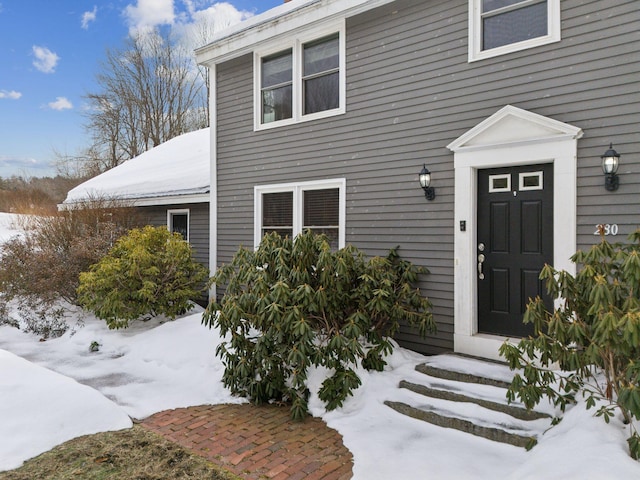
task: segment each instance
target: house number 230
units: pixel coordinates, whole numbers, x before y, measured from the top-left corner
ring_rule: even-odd
[[[614,236],[618,234],[618,225],[616,224],[597,224],[595,230],[594,235],[600,235],[602,231],[602,233],[606,236],[610,235]]]

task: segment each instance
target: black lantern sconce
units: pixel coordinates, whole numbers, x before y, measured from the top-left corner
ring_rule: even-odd
[[[605,175],[605,188],[609,191],[614,191],[618,189],[619,183],[619,179],[616,173],[618,169],[620,156],[613,148],[611,142],[609,149],[601,156],[602,162],[602,168]]]
[[[435,189],[430,186],[431,182],[431,174],[430,172],[423,163],[423,167],[419,174],[419,181],[421,186],[425,193],[425,198],[430,201],[434,200],[435,196]]]

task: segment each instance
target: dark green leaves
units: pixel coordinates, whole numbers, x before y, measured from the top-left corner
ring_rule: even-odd
[[[387,257],[367,258],[352,245],[332,252],[324,237],[307,232],[296,237],[295,241],[272,234],[265,236],[257,250],[240,249],[231,264],[220,268],[211,281],[226,289],[222,302],[209,305],[202,321],[210,327],[217,326],[223,335],[232,334],[231,342],[217,350],[225,365],[224,383],[235,393],[248,396],[252,401],[259,403],[273,400],[291,402],[291,415],[298,419],[306,414],[309,393],[306,386],[308,368],[313,365],[326,367],[332,373],[324,382],[319,394],[329,410],[338,407],[361,383],[353,368],[361,365],[366,369],[382,370],[385,364],[384,356],[392,351],[392,343],[387,339],[397,331],[401,322],[417,327],[422,334],[435,331],[430,302],[412,286],[420,274],[427,271],[400,259],[395,248]]]
[[[580,392],[585,396],[587,408],[594,407],[603,401],[596,414],[609,423],[617,408],[630,426],[632,434],[628,441],[632,458],[640,458],[640,440],[631,420],[640,418],[640,252],[639,248],[640,234],[640,229],[630,236],[631,244],[610,244],[605,239],[585,252],[579,251],[571,259],[581,267],[575,277],[564,271],[557,271],[546,265],[540,275],[552,297],[557,298],[559,306],[552,311],[547,311],[539,297],[530,302],[524,315],[524,321],[535,325],[535,336],[521,340],[517,346],[505,343],[499,351],[513,369],[524,369],[524,375],[515,376],[507,395],[510,402],[518,398],[530,409],[546,396],[563,409],[574,400],[576,393]],[[562,368],[561,373],[553,369],[556,364]]]

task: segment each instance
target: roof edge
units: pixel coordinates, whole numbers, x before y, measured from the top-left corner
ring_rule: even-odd
[[[300,5],[294,5],[280,12],[281,5],[262,14],[247,20],[225,30],[209,44],[195,50],[197,64],[211,66],[235,58],[252,51],[256,45],[266,42],[295,31],[311,24],[334,20],[338,18],[347,18],[395,1],[396,0],[313,0]]]
[[[206,191],[198,193],[165,195],[161,195],[142,197],[122,197],[115,199],[127,207],[154,206],[167,205],[172,205],[196,203],[206,203],[210,202],[210,191],[208,188]],[[57,205],[59,211],[69,210],[86,202],[86,199],[79,199],[74,201],[61,203]]]

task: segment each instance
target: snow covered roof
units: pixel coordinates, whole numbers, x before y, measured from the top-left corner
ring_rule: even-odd
[[[269,22],[272,20],[299,9],[309,4],[322,2],[319,0],[291,0],[268,10],[258,15],[253,16],[241,22],[232,25],[215,33],[211,41],[213,43],[225,38],[232,36],[240,32]]]
[[[209,127],[178,136],[116,167],[88,180],[69,191],[63,205],[67,205],[98,198],[105,199],[132,200],[138,205],[177,203],[184,203],[186,198],[197,201],[207,201],[210,190],[210,146]]]
[[[282,35],[287,35],[293,31],[305,29],[320,22],[331,21],[341,18],[346,18],[392,2],[396,0],[292,0],[218,32],[210,43],[195,50],[197,63],[209,65],[222,62],[249,52],[257,45],[262,45],[266,42],[270,42]]]

